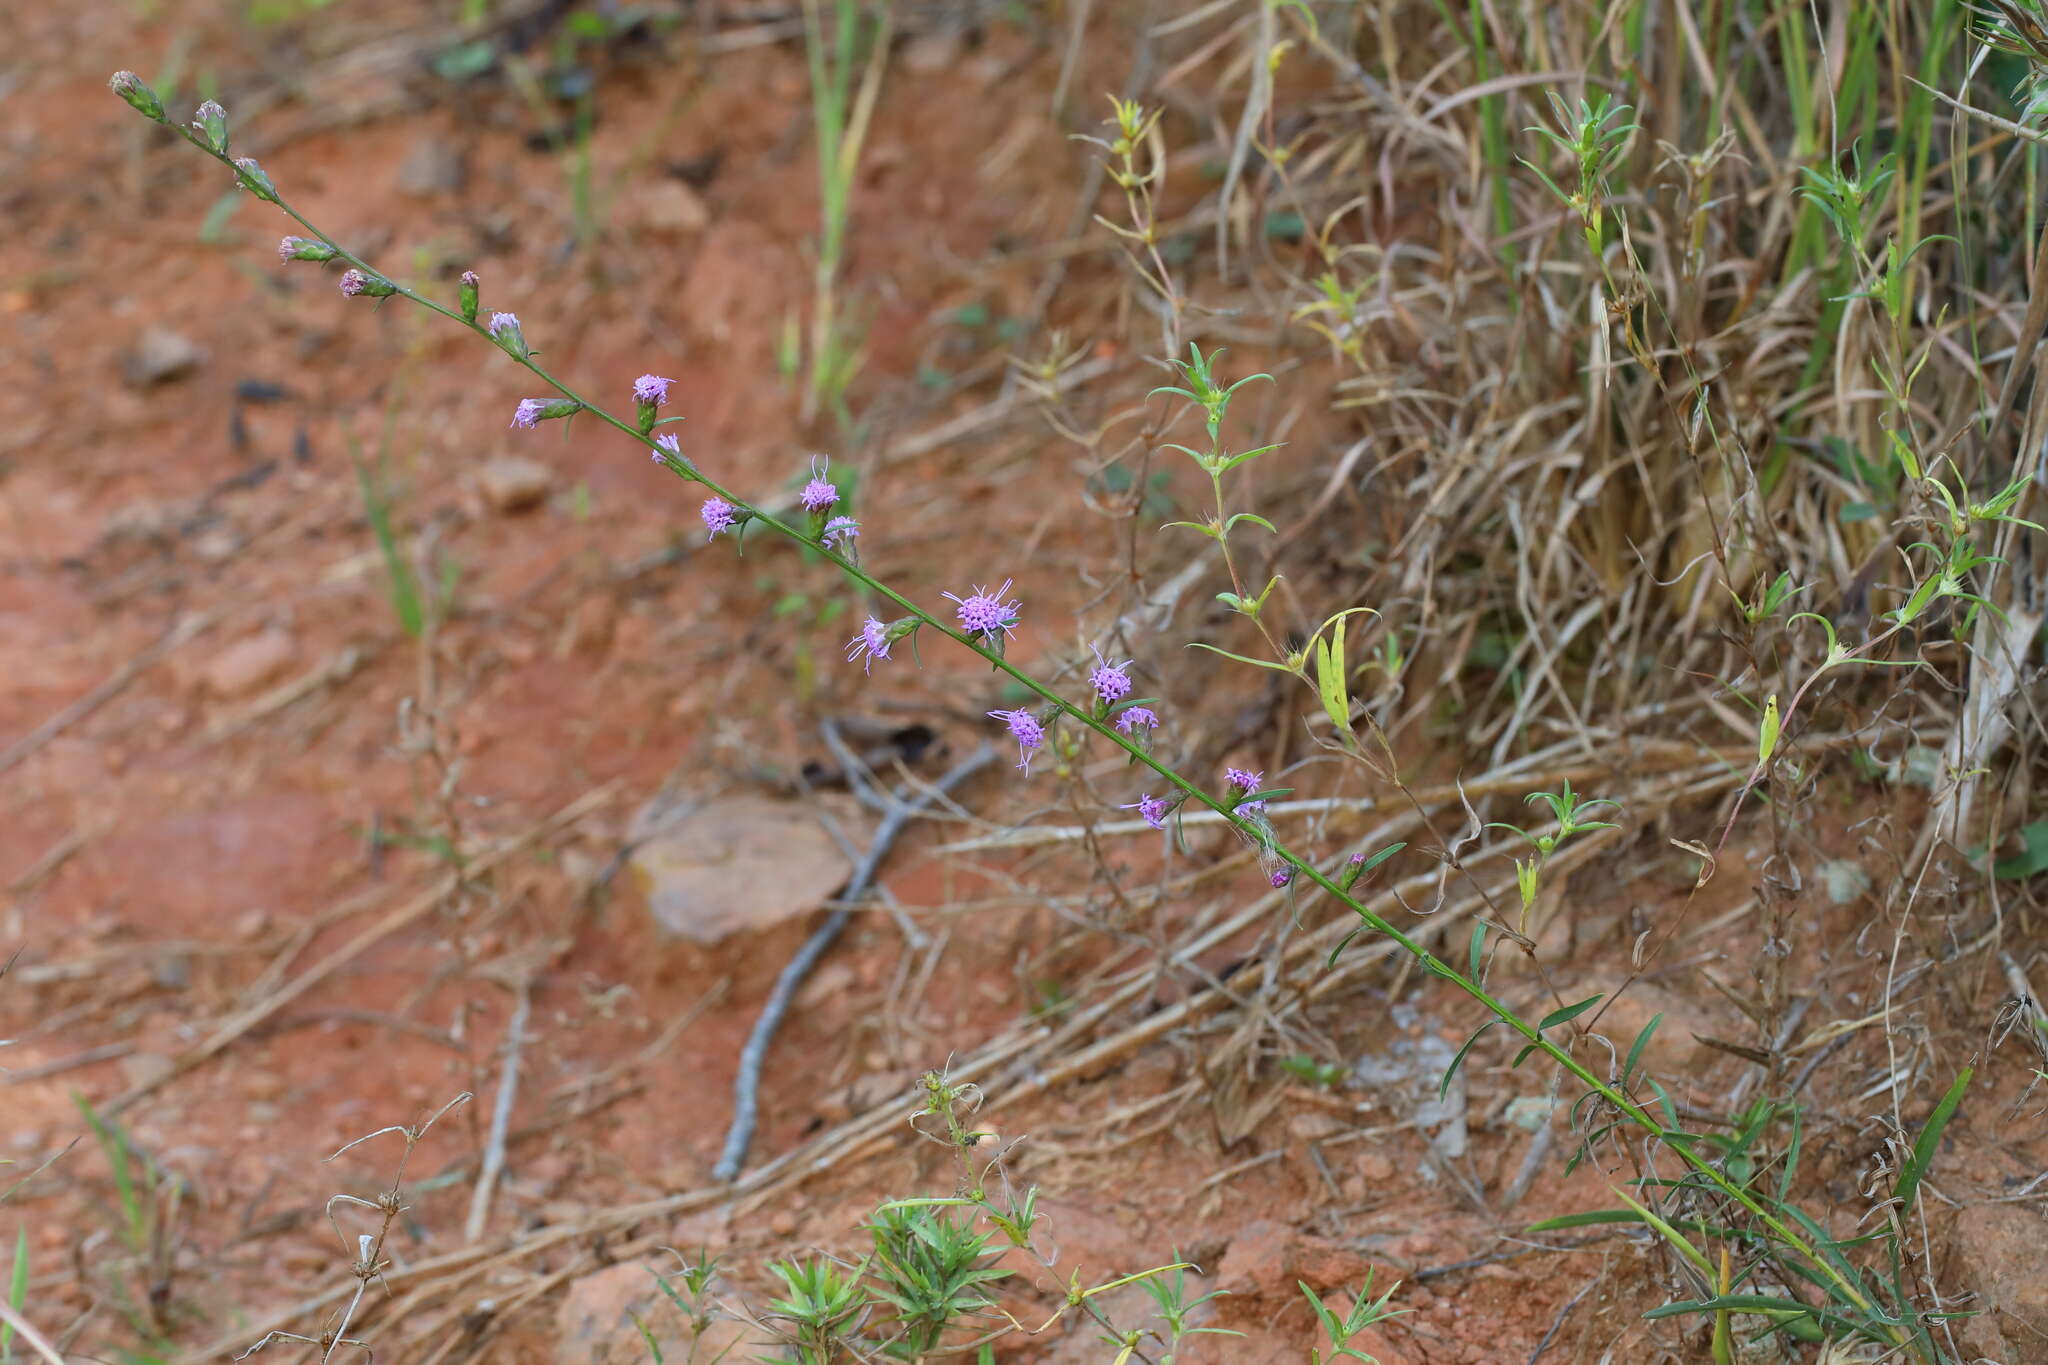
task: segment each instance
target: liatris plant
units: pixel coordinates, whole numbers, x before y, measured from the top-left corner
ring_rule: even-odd
[[[665,470],[704,489],[700,516],[711,537],[754,524],[811,550],[868,593],[903,613],[889,623],[871,615],[848,645],[848,661],[891,662],[893,645],[929,630],[986,661],[1036,702],[990,712],[1017,744],[1022,772],[1062,724],[1120,750],[1157,781],[1131,805],[1146,823],[1164,828],[1190,805],[1206,807],[1260,850],[1261,867],[1272,886],[1325,893],[1359,919],[1356,931],[1380,935],[1489,1016],[1452,1062],[1445,1087],[1485,1029],[1501,1026],[1524,1042],[1517,1064],[1539,1053],[1571,1076],[1586,1092],[1572,1111],[1585,1132],[1581,1157],[1600,1136],[1631,1126],[1667,1148],[1688,1169],[1681,1183],[1692,1194],[1711,1196],[1750,1225],[1739,1235],[1795,1266],[1828,1296],[1825,1311],[1790,1298],[1759,1307],[1758,1296],[1735,1295],[1673,1309],[1776,1313],[1782,1323],[1817,1321],[1933,1360],[1921,1319],[1886,1310],[1882,1298],[1821,1227],[1724,1161],[1714,1141],[1687,1130],[1667,1096],[1635,1067],[1655,1021],[1633,1042],[1626,1064],[1603,1075],[1573,1053],[1570,1022],[1600,1002],[1600,996],[1561,1006],[1533,1022],[1490,992],[1484,982],[1488,922],[1476,926],[1462,971],[1360,900],[1356,883],[1394,850],[1337,857],[1328,867],[1279,841],[1268,805],[1289,790],[1264,788],[1260,772],[1231,767],[1219,787],[1197,782],[1158,756],[1149,740],[1162,723],[1151,698],[1131,698],[1130,666],[1098,655],[1086,700],[1072,700],[1004,656],[1023,618],[1012,580],[946,597],[955,605],[950,623],[862,569],[853,552],[858,526],[819,462],[799,497],[809,521],[799,526],[744,498],[685,455],[673,434],[654,435],[655,411],[669,399],[670,381],[649,373],[626,387],[634,404],[632,421],[585,397],[540,364],[516,314],[498,310],[479,323],[480,280],[466,272],[452,308],[390,278],[304,217],[255,163],[231,157],[228,112],[209,101],[188,129],[173,125],[158,96],[129,72],[113,78],[113,91],[145,117],[176,130],[226,169],[238,187],[287,214],[306,234],[281,240],[277,251],[285,262],[342,261],[341,292],[348,297],[399,298],[440,315],[501,350],[555,395],[524,399],[513,411],[516,428],[584,413],[646,447]],[[1203,421],[1208,448],[1177,447],[1209,476],[1215,510],[1201,522],[1174,523],[1216,542],[1232,584],[1218,599],[1251,621],[1272,651],[1266,660],[1229,654],[1240,662],[1287,674],[1316,693],[1345,751],[1365,759],[1353,727],[1364,725],[1390,759],[1392,752],[1368,715],[1354,715],[1344,651],[1345,623],[1370,608],[1352,607],[1329,618],[1298,648],[1287,648],[1263,616],[1276,578],[1254,592],[1232,550],[1231,535],[1243,523],[1274,530],[1262,517],[1229,506],[1224,477],[1275,447],[1232,451],[1222,437],[1233,395],[1262,374],[1223,383],[1214,376],[1215,357],[1191,346],[1177,385],[1157,390],[1184,399]],[[1901,1219],[1968,1074],[1967,1070],[1915,1149],[1913,1168],[1901,1175]],[[955,1228],[954,1293],[948,1312],[973,1304],[980,1245]],[[839,1288],[787,1270],[791,1293],[819,1300],[812,1320],[837,1320]],[[1582,825],[1561,814],[1561,831],[1537,841],[1538,854],[1520,873],[1524,898],[1530,898],[1552,848]],[[1916,611],[1937,590],[1965,596],[1960,569],[1907,605]],[[1135,105],[1118,105],[1125,136],[1152,123]],[[1757,773],[1768,771],[1778,717],[1771,708]],[[898,1245],[903,1226],[877,1223],[878,1244]],[[1829,666],[1849,660],[1851,651],[1831,651]],[[939,1309],[905,1303],[912,1317]]]

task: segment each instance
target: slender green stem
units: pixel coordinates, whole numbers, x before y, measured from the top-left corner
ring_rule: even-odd
[[[1850,1302],[1865,1310],[1871,1306],[1855,1285],[1753,1195],[1694,1150],[1690,1135],[1670,1129],[1617,1085],[1600,1077],[1502,1001],[1356,899],[1328,875],[1289,849],[1261,838],[1263,832],[1236,814],[1235,805],[1195,785],[1101,718],[1065,699],[988,647],[933,616],[828,545],[756,507],[658,446],[653,437],[590,401],[529,356],[511,358],[604,423],[653,450],[672,471],[709,489],[769,528],[832,562],[849,578],[917,620],[983,658],[1026,690],[1117,746],[1190,799],[1217,812],[1240,833],[1267,846],[1277,858],[1356,914],[1365,926],[1386,937],[1565,1070],[1635,1126],[1663,1142],[1718,1191],[1748,1211],[1793,1251],[1823,1273]],[[279,195],[275,204],[342,259],[390,284],[397,294],[459,324],[503,350],[486,327],[382,274],[309,221]],[[186,133],[192,143],[233,170],[233,161]]]

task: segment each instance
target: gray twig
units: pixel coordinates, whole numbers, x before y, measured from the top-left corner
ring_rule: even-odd
[[[735,1112],[713,1177],[726,1182],[737,1178],[748,1152],[758,1115],[758,1089],[766,1054],[798,990],[850,921],[853,912],[844,906],[866,894],[882,861],[903,829],[946,793],[994,761],[995,749],[984,744],[911,801],[895,800],[882,819],[869,846],[837,898],[843,907],[832,911],[784,967],[740,1055],[735,1085]]]
[[[494,1189],[504,1163],[509,1125],[518,1087],[521,1055],[531,1007],[531,984],[522,980],[504,1043],[500,1086],[496,1099],[486,1147],[473,1191],[465,1228],[465,1241],[472,1244],[480,1240],[485,1230]]]

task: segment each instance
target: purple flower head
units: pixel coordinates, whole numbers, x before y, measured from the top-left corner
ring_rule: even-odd
[[[654,439],[655,445],[660,448],[653,452],[651,458],[657,463],[665,463],[667,458],[672,457],[679,460],[682,458],[678,439],[673,433],[666,433]]]
[[[474,271],[464,271],[460,278],[460,284],[472,288],[477,288],[480,284],[479,278]]]
[[[823,530],[821,540],[826,546],[833,546],[836,542],[842,550],[849,548],[853,540],[858,537],[860,530],[858,522],[850,516],[837,516],[829,520]]]
[[[363,293],[368,284],[368,278],[362,271],[352,268],[344,272],[339,282],[340,290],[345,296],[354,297]]]
[[[1247,795],[1257,791],[1263,780],[1263,772],[1253,772],[1233,767],[1226,770],[1226,781]],[[1242,801],[1234,808],[1238,811],[1247,814],[1264,811],[1266,803],[1261,801]]]
[[[1031,753],[1042,747],[1044,742],[1044,731],[1039,721],[1030,711],[1019,708],[1006,711],[990,711],[987,715],[1005,722],[1012,737],[1018,742],[1020,750],[1020,760],[1017,766],[1028,775]]]
[[[1147,824],[1156,829],[1164,829],[1164,821],[1169,809],[1166,800],[1145,793],[1137,802],[1118,807],[1125,810],[1136,809]]]
[[[814,456],[812,460],[812,476],[803,489],[800,496],[802,504],[808,512],[820,513],[830,508],[838,501],[839,493],[835,485],[824,477],[825,468],[829,465],[829,458]]]
[[[666,403],[673,380],[651,374],[645,374],[638,378],[633,385],[633,395],[637,403],[653,406],[658,406]]]
[[[1365,861],[1366,855],[1362,852],[1358,852],[1351,855],[1348,861],[1353,865],[1361,864]]]
[[[888,660],[891,643],[885,623],[871,616],[866,619],[859,635],[849,642],[847,657],[848,663],[865,655],[864,673],[870,671],[872,662],[876,659]]]
[[[1120,663],[1110,663],[1096,650],[1097,666],[1089,671],[1088,680],[1095,690],[1099,701],[1105,705],[1112,704],[1130,695],[1133,685],[1128,673],[1132,661]]]
[[[521,325],[516,315],[509,312],[493,312],[487,329],[493,336],[502,337],[508,332],[516,333],[520,331]]]
[[[993,594],[978,585],[972,594],[964,598],[948,592],[942,595],[958,603],[957,614],[962,627],[969,635],[980,635],[989,641],[999,632],[1014,634],[1020,602],[1005,603],[1001,600],[1011,587],[1011,580],[1007,579]]]
[[[1150,708],[1142,706],[1131,706],[1118,713],[1116,721],[1117,730],[1128,735],[1134,733],[1134,727],[1139,726],[1156,729],[1160,723],[1158,717]]]
[[[713,496],[702,504],[700,514],[712,537],[735,526],[737,522],[736,509],[731,503],[721,497]]]
[[[545,400],[530,398],[519,401],[510,426],[520,429],[533,429],[542,415],[545,405]]]
[[[1269,874],[1270,884],[1275,888],[1284,888],[1291,882],[1292,876],[1291,870],[1283,867],[1275,870]]]
[[[289,262],[295,259],[299,244],[307,239],[289,235],[282,238],[279,244],[279,251],[280,261]]]

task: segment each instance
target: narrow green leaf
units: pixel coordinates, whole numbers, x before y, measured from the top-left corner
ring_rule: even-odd
[[[1605,998],[1604,994],[1597,994],[1580,1002],[1560,1008],[1547,1015],[1538,1026],[1538,1032],[1545,1032],[1550,1028],[1570,1020],[1583,1013]]]
[[[1328,638],[1316,641],[1318,686],[1326,713],[1339,733],[1347,736],[1350,731],[1349,705],[1344,642],[1345,621],[1340,618]]]
[[[1639,1211],[1628,1209],[1607,1209],[1564,1215],[1530,1224],[1524,1231],[1531,1234],[1568,1230],[1588,1226],[1612,1224],[1634,1224],[1644,1222]]]
[[[1622,1079],[1625,1086],[1633,1073],[1641,1055],[1664,1018],[1664,1014],[1660,1012],[1652,1017],[1635,1039],[1626,1057]]]
[[[18,1227],[13,1262],[9,1279],[8,1302],[18,1315],[24,1310],[28,1283],[28,1241],[25,1223]],[[0,1353],[12,1360],[11,1341],[14,1329],[11,1324],[0,1324]]]
[[[1926,1172],[1933,1162],[1943,1130],[1953,1117],[1972,1078],[1974,1068],[1965,1066],[1926,1122],[1909,1158],[1902,1167],[1895,1193],[1899,1203],[1899,1215],[1901,1220],[1909,1214]]]
[[[1440,1101],[1447,1097],[1449,1085],[1464,1061],[1467,1054],[1480,1037],[1498,1021],[1489,1020],[1477,1029],[1460,1048],[1447,1068],[1440,1082],[1439,1093]]]

